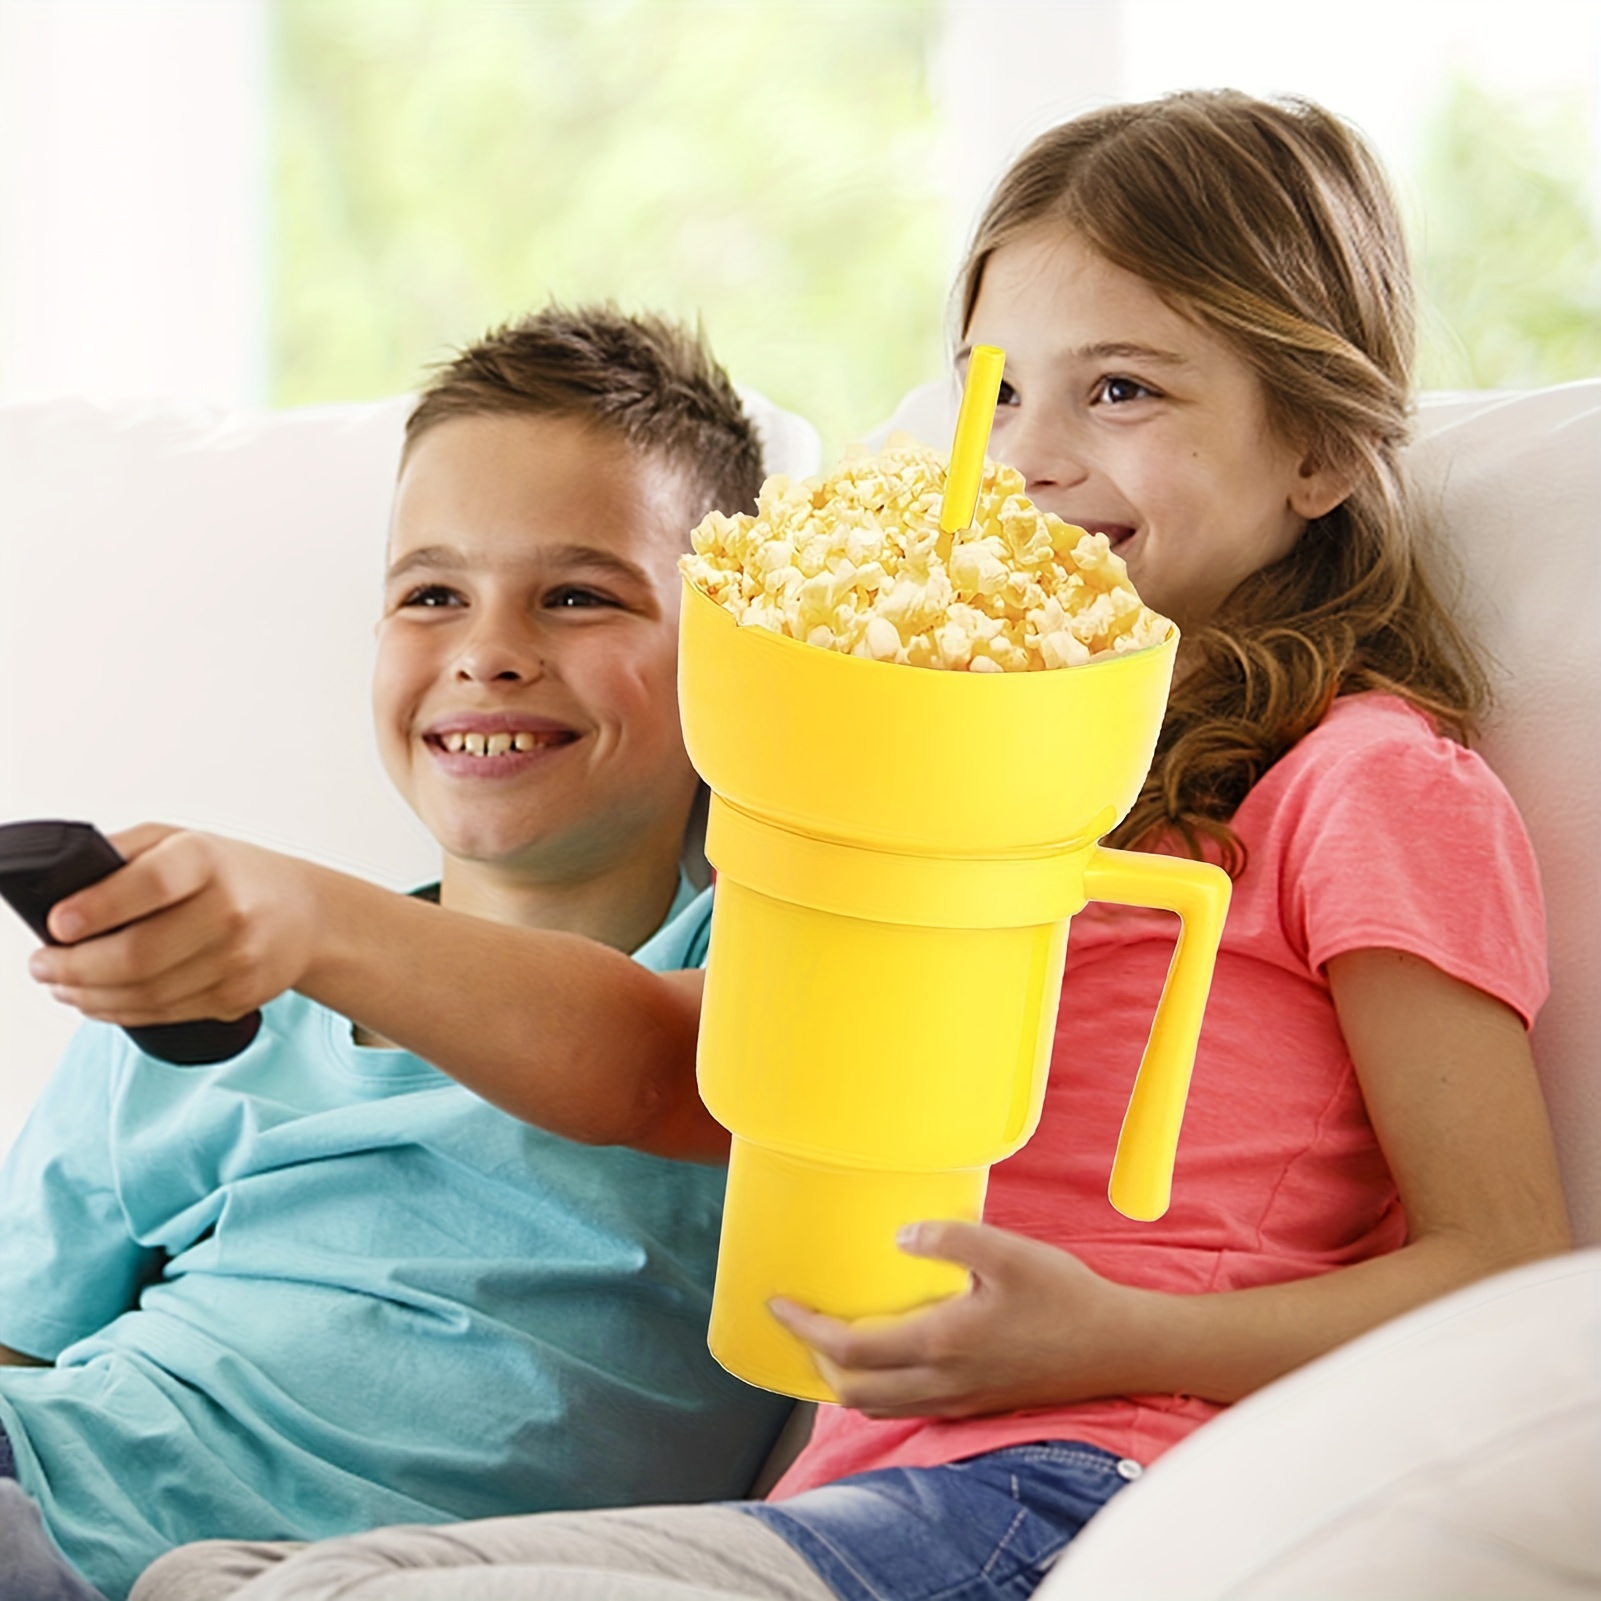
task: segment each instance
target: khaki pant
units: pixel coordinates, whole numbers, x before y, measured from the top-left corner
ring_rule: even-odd
[[[832,1593],[800,1555],[757,1520],[729,1507],[712,1505],[637,1508],[510,1517],[457,1524],[394,1527],[312,1545],[210,1541],[180,1548],[153,1564],[135,1586],[129,1601],[395,1601],[726,1601],[730,1598],[757,1598],[761,1601],[832,1601]]]

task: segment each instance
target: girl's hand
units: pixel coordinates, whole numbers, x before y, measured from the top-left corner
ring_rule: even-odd
[[[1101,1279],[1068,1252],[983,1224],[926,1222],[903,1229],[899,1243],[911,1254],[956,1262],[971,1270],[970,1290],[927,1309],[890,1319],[876,1318],[847,1322],[777,1299],[770,1304],[776,1318],[811,1348],[820,1371],[842,1403],[873,1417],[960,1416],[1061,1404],[1120,1391],[1121,1362],[1148,1294]]]
[[[109,837],[128,864],[96,884],[58,903],[50,915],[51,933],[65,944],[40,950],[30,960],[30,973],[58,999],[92,1018],[135,1026],[205,1017],[233,1019],[296,985],[312,955],[318,919],[314,866],[242,843],[160,825],[143,825]]]

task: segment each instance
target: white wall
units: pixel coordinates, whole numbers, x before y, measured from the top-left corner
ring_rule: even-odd
[[[234,404],[256,403],[266,394],[266,172],[267,0],[0,0],[0,396],[176,394]]]
[[[168,395],[250,405],[266,394],[269,0],[0,0],[0,397]],[[1189,86],[1231,84],[1254,92],[1312,94],[1367,130],[1405,185],[1421,125],[1454,71],[1466,71],[1494,89],[1539,98],[1558,88],[1587,93],[1601,151],[1601,4],[1584,0],[946,0],[943,38],[929,69],[946,130],[932,159],[950,202],[949,258],[955,262],[991,183],[1032,135],[1087,106]]]
[[[1299,94],[1318,99],[1362,128],[1402,184],[1418,153],[1419,133],[1454,74],[1463,73],[1500,94],[1529,94],[1533,105],[1552,91],[1574,90],[1589,96],[1597,151],[1601,153],[1601,6],[1594,0],[1204,0],[1122,0],[1125,49],[1124,95],[1136,99],[1180,88],[1226,85],[1259,94]]]
[[[930,88],[942,111],[944,133],[938,154],[940,179],[949,199],[952,262],[960,259],[977,216],[997,178],[1032,138],[1070,115],[1121,99],[1126,75],[1124,0],[946,0],[942,45],[930,65]]]

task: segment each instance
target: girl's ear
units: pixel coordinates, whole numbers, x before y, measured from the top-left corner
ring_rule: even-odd
[[[1316,454],[1307,454],[1300,463],[1291,486],[1289,498],[1291,509],[1305,521],[1310,522],[1327,514],[1343,502],[1354,488],[1357,476],[1355,468],[1331,466]]]

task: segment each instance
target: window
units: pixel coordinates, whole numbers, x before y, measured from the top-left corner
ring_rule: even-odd
[[[239,403],[302,404],[393,393],[485,326],[548,299],[603,297],[701,319],[736,376],[816,421],[831,452],[880,422],[902,392],[943,365],[948,282],[972,218],[997,173],[1033,133],[1087,105],[1209,83],[1315,96],[1364,127],[1390,163],[1412,217],[1427,299],[1423,379],[1430,386],[1532,385],[1601,372],[1601,229],[1598,225],[1601,10],[1588,0],[698,0],[0,0],[0,394],[175,392]]]

